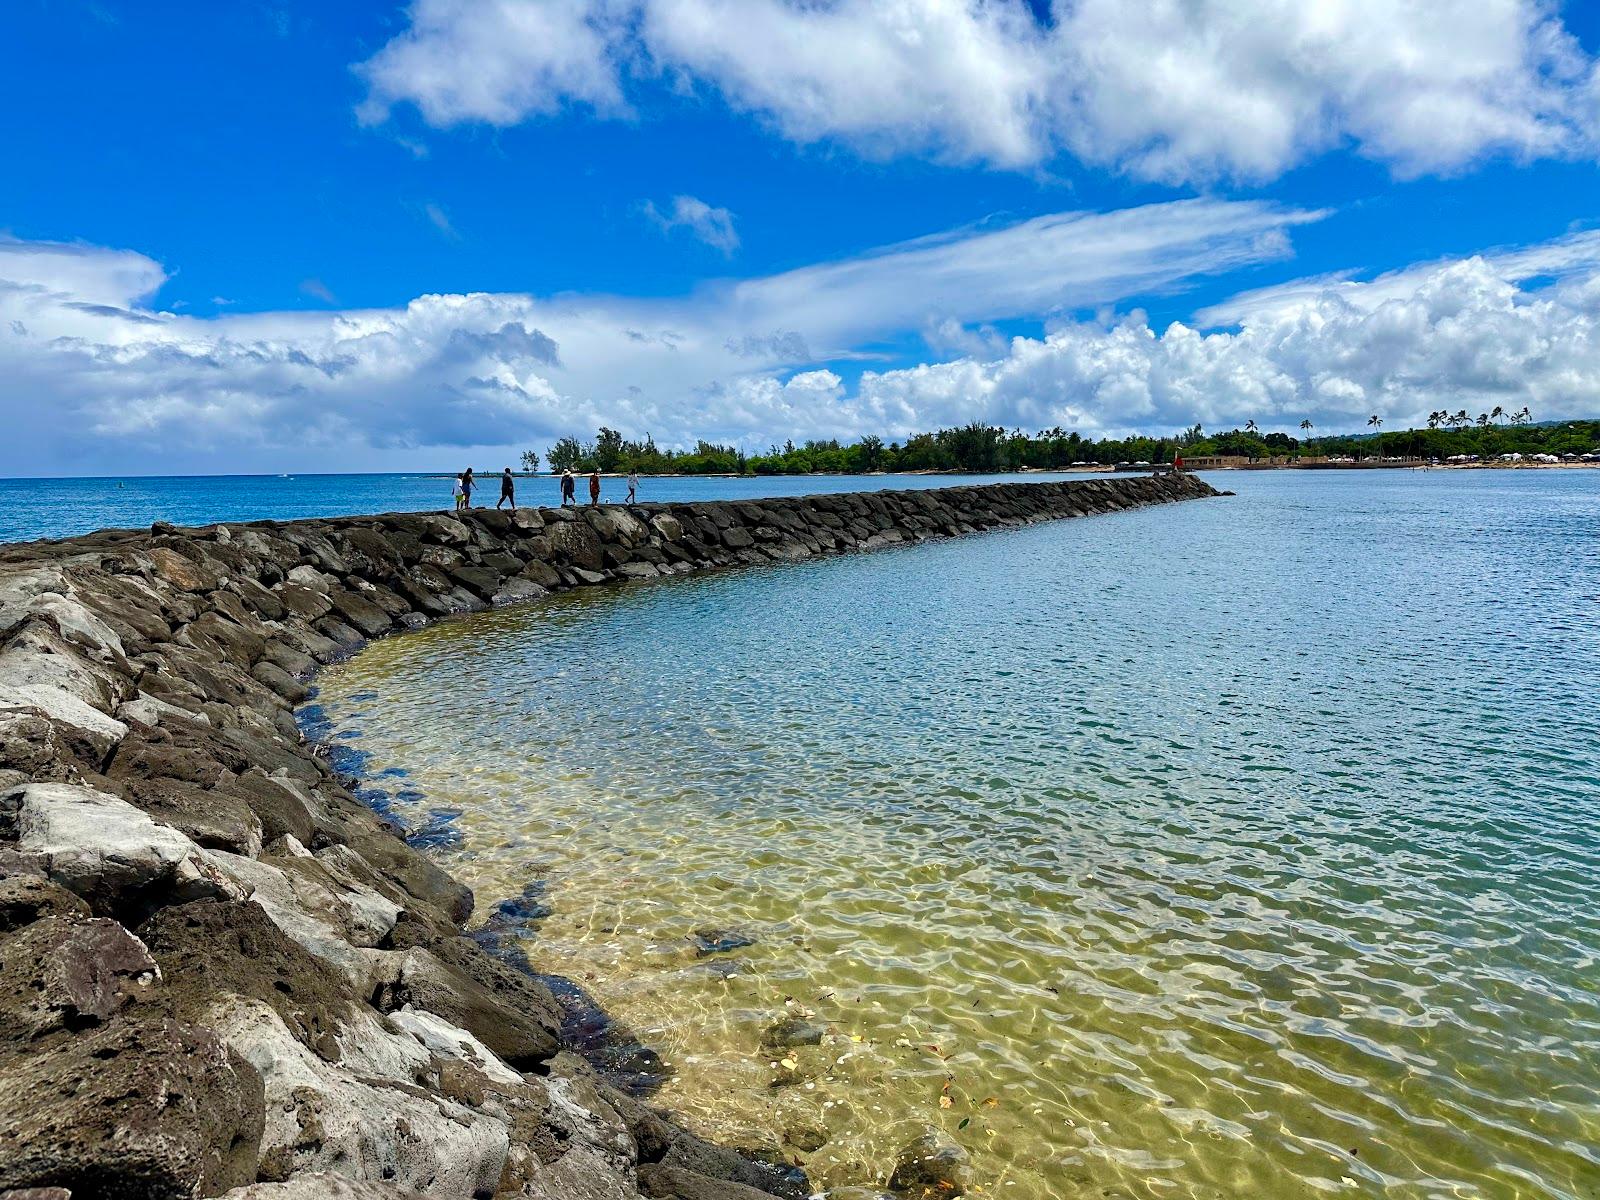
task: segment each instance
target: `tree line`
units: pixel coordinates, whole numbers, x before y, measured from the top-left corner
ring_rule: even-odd
[[[1488,458],[1505,453],[1584,453],[1600,447],[1600,420],[1534,425],[1526,408],[1514,415],[1496,411],[1476,418],[1442,412],[1430,414],[1428,428],[1381,431],[1382,418],[1375,414],[1367,423],[1374,433],[1315,437],[1310,419],[1300,422],[1301,438],[1282,431],[1262,432],[1255,421],[1223,433],[1206,434],[1199,424],[1174,436],[1089,439],[1058,427],[1031,434],[976,422],[887,442],[871,434],[847,445],[833,439],[774,445],[765,453],[749,453],[739,447],[699,441],[693,450],[659,449],[649,435],[637,442],[603,426],[591,442],[563,436],[544,456],[550,471],[659,474],[722,474],[753,475],[935,471],[1009,472],[1026,468],[1059,469],[1082,464],[1108,465],[1124,462],[1170,463],[1174,456],[1239,455],[1254,459],[1307,456],[1390,457],[1413,456],[1445,458],[1464,453]],[[522,455],[525,470],[537,471],[540,455],[530,450]]]

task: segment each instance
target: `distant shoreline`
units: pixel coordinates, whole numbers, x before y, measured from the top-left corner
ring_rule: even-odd
[[[825,471],[756,473],[718,472],[690,472],[638,473],[639,479],[723,479],[944,477],[1013,475],[1100,474],[1131,475],[1151,473],[1155,468],[1120,469],[1107,463],[1088,466],[1049,468],[1026,467],[1009,470],[922,469],[909,471],[838,472]],[[1204,471],[1293,471],[1318,472],[1348,470],[1533,470],[1600,468],[1600,461],[1546,463],[1524,462],[1434,463],[1389,463],[1356,461],[1351,463],[1233,465],[1198,468]],[[515,480],[560,480],[560,474],[548,472],[512,472]],[[458,472],[404,472],[425,479],[452,480]],[[475,475],[476,486],[482,488],[501,478],[499,473]],[[629,472],[599,472],[601,479],[626,479]],[[574,478],[588,478],[591,472],[574,472]],[[1169,463],[1158,465],[1167,470]]]

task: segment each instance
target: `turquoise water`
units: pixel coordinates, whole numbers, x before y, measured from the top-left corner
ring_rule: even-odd
[[[528,937],[535,961],[576,978],[662,1052],[677,1072],[659,1097],[714,1132],[785,1147],[823,1187],[882,1181],[897,1147],[931,1124],[963,1143],[983,1191],[1018,1197],[1593,1197],[1600,1193],[1600,515],[1600,473],[1231,474],[1238,497],[1066,522],[885,552],[568,595],[383,641],[324,677],[320,703],[373,769],[407,770],[389,801],[412,824],[450,831],[435,853],[479,893],[481,910],[539,884],[552,913]],[[762,1029],[786,1013],[823,1026],[822,1044],[776,1051],[761,1046]],[[702,958],[693,937],[708,926],[749,935],[754,945]]]
[[[159,521],[190,525],[270,519],[280,520],[386,512],[441,510],[453,507],[452,479],[446,475],[380,474],[243,475],[48,479],[0,479],[0,542],[73,536],[108,527],[141,528]],[[878,476],[749,477],[745,478],[642,478],[638,497],[641,501],[672,502],[933,486],[1014,480],[1020,476]],[[544,476],[516,480],[519,503],[558,505],[558,479]],[[474,500],[480,505],[493,505],[499,498],[498,472],[481,478]],[[602,500],[620,503],[626,496],[625,480],[604,478]],[[1052,473],[1025,476],[1042,479],[1073,477]],[[579,491],[587,499],[586,482]]]

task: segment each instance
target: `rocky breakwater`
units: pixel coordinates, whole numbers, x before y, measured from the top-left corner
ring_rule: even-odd
[[[744,1200],[805,1194],[804,1176],[698,1139],[563,1043],[563,1008],[541,979],[490,953],[469,933],[473,896],[403,841],[302,738],[292,715],[314,670],[379,636],[446,616],[568,588],[804,557],[1215,494],[1196,478],[1143,478],[663,506],[423,514],[126,531],[0,549],[0,1191],[57,1199],[394,1197]]]

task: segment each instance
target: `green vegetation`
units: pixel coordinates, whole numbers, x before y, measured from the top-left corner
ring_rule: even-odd
[[[1600,447],[1600,420],[1533,425],[1526,409],[1510,415],[1498,409],[1475,418],[1443,412],[1430,414],[1428,428],[1311,438],[1312,421],[1298,422],[1303,439],[1278,431],[1260,432],[1255,420],[1226,433],[1205,434],[1199,424],[1175,436],[1092,440],[1058,428],[1028,434],[978,423],[916,435],[901,444],[870,435],[846,446],[833,439],[772,447],[766,454],[749,454],[739,448],[700,441],[693,451],[661,450],[648,435],[642,443],[626,439],[617,431],[603,426],[592,443],[566,436],[549,449],[545,457],[550,470],[621,472],[636,470],[643,474],[788,474],[935,471],[1007,472],[1025,468],[1059,469],[1076,465],[1127,462],[1171,463],[1173,456],[1240,455],[1254,459],[1282,456],[1388,457],[1478,455],[1486,459],[1507,453],[1585,453]],[[523,457],[528,470],[537,469],[538,455],[530,450]],[[1379,431],[1384,419],[1375,413],[1366,424]]]

